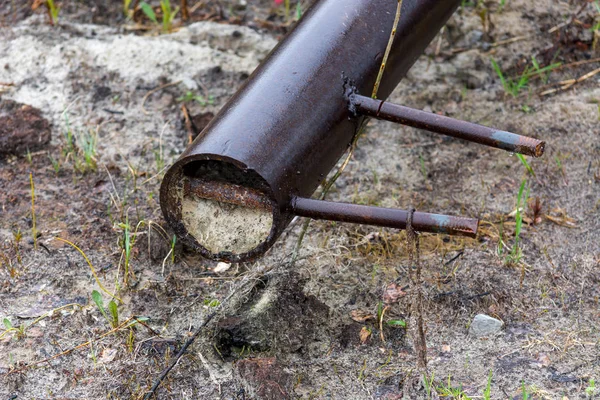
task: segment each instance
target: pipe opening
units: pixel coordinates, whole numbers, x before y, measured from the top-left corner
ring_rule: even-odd
[[[255,171],[241,169],[227,162],[211,161],[194,161],[183,166],[181,202],[181,222],[190,236],[214,258],[229,258],[241,256],[252,251],[267,241],[274,227],[276,203],[266,194],[270,192],[266,183]]]

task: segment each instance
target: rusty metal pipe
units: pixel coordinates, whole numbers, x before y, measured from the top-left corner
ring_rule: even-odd
[[[206,257],[231,261],[247,261],[262,255],[277,239],[294,216],[290,206],[293,197],[310,197],[347,149],[364,117],[356,117],[349,111],[347,98],[352,88],[359,92],[372,92],[392,27],[398,2],[387,0],[316,0],[296,26],[278,45],[167,172],[161,186],[161,205],[165,218],[182,241],[197,249]],[[403,0],[402,14],[377,96],[385,100],[459,5],[461,0]],[[252,206],[242,200],[252,198],[254,194],[259,194],[261,205],[270,204],[270,209]],[[226,193],[231,188],[247,188],[249,195]],[[197,181],[214,183],[213,188],[202,191]]]
[[[294,197],[291,203],[291,210],[295,215],[309,218],[370,225],[400,229],[405,229],[409,212],[403,210],[325,201],[307,198]],[[415,230],[422,232],[440,233],[473,237],[477,235],[478,219],[417,212],[414,211],[412,225]]]
[[[349,100],[357,114],[398,123],[436,133],[440,133],[457,138],[517,153],[538,157],[543,155],[545,142],[532,138],[519,135],[448,117],[411,108],[356,94],[351,94]]]

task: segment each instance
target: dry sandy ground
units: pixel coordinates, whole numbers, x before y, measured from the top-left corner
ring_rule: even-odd
[[[217,111],[276,43],[279,33],[255,22],[233,24],[199,21],[168,35],[127,30],[127,21],[99,22],[76,8],[62,14],[59,26],[51,28],[41,12],[3,19],[0,34],[0,97],[36,107],[53,126],[50,147],[0,159],[0,316],[16,328],[0,332],[0,397],[5,398],[139,398],[211,309],[210,301],[223,298],[236,286],[239,291],[170,375],[159,392],[159,399],[275,398],[385,399],[401,398],[401,386],[416,365],[410,339],[402,328],[387,326],[386,321],[407,318],[408,297],[401,297],[385,311],[383,341],[377,322],[356,317],[374,315],[390,282],[406,285],[408,262],[403,231],[313,221],[294,267],[287,263],[302,225],[297,222],[263,260],[215,272],[216,266],[176,244],[171,258],[171,235],[165,231],[157,196],[162,172],[186,146],[188,135],[180,105],[186,104],[192,116]],[[600,18],[594,3],[508,0],[502,10],[496,2],[460,10],[389,99],[407,105],[540,138],[548,142],[545,157],[528,161],[536,175],[530,175],[515,155],[383,122],[371,122],[349,166],[336,185],[330,199],[482,218],[481,233],[476,240],[422,235],[421,257],[425,272],[429,371],[440,396],[450,387],[462,389],[464,397],[481,398],[491,370],[491,399],[523,398],[523,390],[540,399],[593,399],[593,382],[600,380],[600,73],[557,93],[539,95],[566,79],[576,79],[600,67],[600,42],[595,50],[592,27]],[[135,315],[149,318],[146,323],[114,332],[90,296],[101,289],[80,252],[55,237],[71,240],[87,255],[106,291],[118,290],[120,323]],[[562,62],[546,79],[536,77],[515,97],[506,94],[490,62],[493,57],[508,76],[520,76],[534,55],[542,66]],[[505,262],[514,242],[516,196],[524,179],[530,199],[520,240],[523,256],[519,263]],[[502,320],[505,328],[496,336],[476,339],[468,334],[469,323],[480,312]],[[86,140],[96,137],[98,150],[86,164],[83,150]],[[34,249],[30,172],[35,186],[35,228],[40,234]],[[126,235],[132,243],[128,282],[124,282]],[[211,99],[211,105],[183,98],[187,92]],[[365,327],[372,333],[362,344],[360,337]],[[69,147],[68,131],[76,137],[73,147]],[[420,398],[435,397],[422,389]],[[537,197],[542,211],[534,212]],[[60,354],[88,341],[84,347]]]

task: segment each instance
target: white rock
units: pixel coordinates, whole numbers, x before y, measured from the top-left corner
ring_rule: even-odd
[[[484,314],[477,314],[474,318],[470,325],[469,334],[473,336],[478,337],[492,336],[498,334],[502,328],[504,324],[503,322],[497,319],[491,317]]]
[[[228,270],[231,266],[231,263],[219,262],[213,271],[216,273],[222,273]]]

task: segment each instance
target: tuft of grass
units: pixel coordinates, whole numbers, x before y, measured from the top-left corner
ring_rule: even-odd
[[[172,31],[173,21],[179,11],[179,7],[172,7],[170,0],[160,0],[160,6],[162,13],[162,29],[163,33],[168,33]],[[143,2],[139,5],[143,13],[153,22],[158,25],[159,24],[158,19],[154,10],[152,6],[145,2]]]
[[[81,148],[83,155],[86,167],[89,170],[95,171],[97,167],[96,154],[97,156],[97,132],[89,129],[88,133],[83,133],[80,137]]]
[[[436,389],[436,391],[439,397],[448,398],[456,400],[471,400],[471,398],[465,393],[460,385],[458,388],[452,386],[451,382],[451,378],[449,375],[446,384],[441,383]]]
[[[59,160],[56,160],[48,151],[48,158],[50,161],[52,165],[54,171],[57,176],[59,174],[61,165]]]
[[[434,382],[434,378],[435,378],[433,371],[430,378],[425,373],[423,376],[423,382],[425,389],[426,395],[427,400],[428,400],[432,399],[432,395],[435,390]]]
[[[515,78],[506,77],[502,69],[495,59],[491,58],[491,61],[493,68],[501,81],[504,91],[513,97],[517,97],[522,90],[528,87],[530,79],[535,77],[539,77],[546,82],[549,78],[549,73],[553,70],[561,66],[561,63],[553,63],[542,68],[535,57],[532,57],[532,66],[527,66],[521,74]]]
[[[166,33],[170,32],[172,29],[172,24],[175,17],[179,11],[179,7],[172,8],[169,0],[161,0],[160,4],[163,15],[162,25],[163,27],[163,32]]]
[[[519,245],[521,231],[522,227],[523,217],[523,208],[527,201],[526,199],[528,194],[523,198],[524,189],[526,184],[526,180],[524,179],[521,184],[519,190],[517,198],[515,221],[516,221],[515,230],[515,236],[514,243],[512,247],[511,252],[509,256],[509,262],[516,264],[521,260],[522,256],[522,251]]]
[[[106,319],[110,325],[113,329],[119,327],[119,321],[118,308],[116,303],[112,299],[108,304],[108,313],[104,306],[103,299],[102,295],[98,291],[94,290],[92,293],[92,298],[101,313]]]

